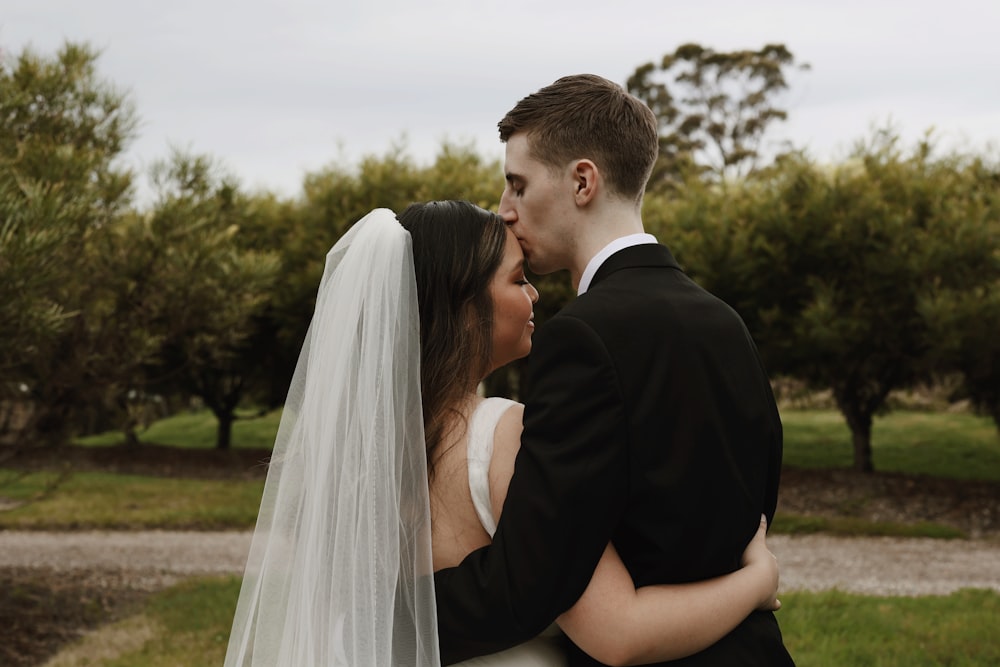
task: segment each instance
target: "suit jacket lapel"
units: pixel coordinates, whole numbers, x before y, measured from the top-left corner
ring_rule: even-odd
[[[609,257],[599,268],[594,275],[590,287],[592,288],[605,278],[615,272],[627,268],[654,267],[673,268],[680,271],[680,267],[667,247],[659,244],[642,244],[622,249]]]

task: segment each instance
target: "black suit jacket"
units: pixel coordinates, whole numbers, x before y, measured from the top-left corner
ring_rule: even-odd
[[[638,245],[615,253],[599,268],[590,288],[539,329],[531,352],[521,448],[493,544],[471,553],[461,565],[435,574],[441,654],[446,664],[509,647],[535,636],[580,597],[606,544],[612,540],[637,585],[696,581],[737,570],[741,554],[756,530],[762,513],[771,521],[776,506],[782,447],[781,425],[771,389],[752,339],[736,312],[687,278],[664,245]],[[792,665],[773,614],[757,612],[711,649],[682,661],[686,665]],[[597,664],[577,650],[571,653],[571,664]]]

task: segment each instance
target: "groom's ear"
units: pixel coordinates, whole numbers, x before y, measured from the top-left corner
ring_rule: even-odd
[[[594,162],[588,159],[581,159],[576,161],[573,167],[573,182],[575,189],[574,195],[577,206],[585,206],[595,197],[597,190],[597,186],[599,175],[598,169]]]

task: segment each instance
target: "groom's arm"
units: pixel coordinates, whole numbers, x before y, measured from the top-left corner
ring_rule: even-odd
[[[622,393],[607,350],[592,329],[576,318],[563,315],[552,319],[537,333],[529,366],[530,389],[526,398],[524,433],[503,511],[492,545],[473,552],[458,567],[442,570],[435,575],[441,654],[445,664],[507,648],[535,636],[580,598],[625,506],[627,486],[626,426]]]

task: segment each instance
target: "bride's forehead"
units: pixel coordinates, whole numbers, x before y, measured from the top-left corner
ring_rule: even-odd
[[[513,231],[508,228],[506,231],[506,239],[503,252],[504,262],[507,264],[515,264],[523,261],[523,251],[516,236],[514,235]]]
[[[523,267],[524,257],[523,252],[516,237],[508,229],[502,251],[501,256],[492,273],[493,276],[507,275]]]

